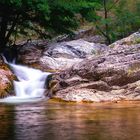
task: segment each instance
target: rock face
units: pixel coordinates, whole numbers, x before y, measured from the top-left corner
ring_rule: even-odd
[[[40,45],[28,44],[30,45],[25,45],[20,51],[20,56],[19,60],[23,63],[22,64],[30,65],[33,67],[39,68],[39,69],[47,71],[48,70],[55,71],[59,71],[64,70],[69,68],[73,65],[80,62],[84,59],[91,55],[99,54],[105,51],[105,50],[109,48],[105,45],[90,43],[81,39],[77,40],[75,40],[66,42],[52,43],[48,45],[44,46],[45,47],[40,49],[38,46]]]
[[[104,36],[98,35],[95,28],[91,27],[93,28],[85,29],[81,29],[77,31],[73,32],[73,34],[71,35],[64,34],[64,35],[57,36],[57,37],[53,39],[53,41],[57,42],[61,42],[68,41],[66,42],[73,40],[77,40],[82,39],[86,41],[96,43],[103,44],[107,44],[107,42]]]
[[[81,62],[74,65],[70,68],[62,72],[61,72],[52,78],[52,84],[54,80],[56,84],[50,85],[52,88],[57,89],[57,92],[55,92],[54,98],[58,98],[67,101],[88,101],[95,102],[108,101],[131,100],[140,100],[140,41],[139,43],[140,37],[140,33],[138,32],[137,32],[126,38],[116,42],[114,44],[110,45],[110,50],[105,53],[105,54],[97,56],[94,56],[86,58],[82,61]]]
[[[73,65],[80,62],[84,59],[88,57],[89,55],[93,55],[97,53],[101,53],[108,48],[104,45],[92,43],[90,43],[81,39],[77,40],[73,40],[73,41],[59,43],[53,44],[50,45],[49,49],[46,50],[43,55],[40,59],[41,66],[42,65],[49,67],[50,69],[57,70],[64,70],[71,67]]]
[[[12,93],[13,87],[13,86],[12,82],[15,78],[14,74],[13,74],[6,64],[3,62],[2,58],[0,58],[0,98],[2,98],[6,97],[10,95],[14,95],[13,91]]]
[[[48,43],[47,41],[42,41],[38,40],[40,41],[24,42],[18,45],[19,46],[18,49],[18,63],[20,63],[24,65],[30,66],[36,68],[43,69],[40,65],[39,61],[41,57],[45,47]]]

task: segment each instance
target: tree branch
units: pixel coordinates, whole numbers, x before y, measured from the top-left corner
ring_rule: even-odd
[[[115,7],[115,5],[121,0],[117,0],[110,6],[111,7],[107,9],[107,13],[108,12],[114,7]]]
[[[18,20],[19,16],[19,14],[18,14],[13,21],[13,22],[9,31],[6,36],[5,40],[8,41],[12,33],[13,32]]]
[[[0,31],[0,52],[3,52],[4,48],[6,44],[5,36],[6,34],[8,21],[7,18],[9,17],[5,16],[2,16],[1,18]]]

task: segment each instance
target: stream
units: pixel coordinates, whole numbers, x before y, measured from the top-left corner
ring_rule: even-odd
[[[10,64],[18,79],[17,81],[14,81],[14,85],[16,96],[10,97],[5,98],[0,100],[0,140],[140,140],[140,102],[111,103],[89,103],[84,104],[78,103],[65,103],[52,100],[49,100],[44,97],[45,87],[45,80],[50,73],[46,73],[41,71],[26,67],[13,64]]]
[[[13,83],[14,86],[15,96],[10,96],[6,98],[2,99],[0,99],[0,102],[8,102],[10,103],[15,102],[13,103],[22,102],[30,102],[38,100],[41,100],[46,97],[45,96],[44,94],[45,92],[45,82],[47,78],[47,76],[51,74],[51,73],[41,71],[41,70],[36,69],[25,66],[13,64],[12,63],[8,63],[6,59],[4,58],[6,63],[10,66],[17,78],[17,80],[14,80]]]
[[[140,104],[139,102],[129,103],[131,102],[125,103],[109,103],[87,104],[65,103],[52,101],[42,100],[43,101],[28,103],[0,103],[0,140],[139,140],[140,138]]]

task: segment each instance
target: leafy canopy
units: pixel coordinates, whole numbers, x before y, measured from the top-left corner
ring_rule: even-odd
[[[78,26],[78,22],[76,18],[76,13],[80,13],[84,16],[88,15],[92,9],[96,8],[98,5],[98,0],[0,0],[0,46],[2,46],[6,45],[9,40],[10,37],[17,29],[22,27],[22,28],[26,27],[31,28],[32,23],[36,23],[41,26],[44,27],[49,30],[51,29],[52,30],[59,33],[66,32],[66,33],[70,32],[72,28],[76,28]]]

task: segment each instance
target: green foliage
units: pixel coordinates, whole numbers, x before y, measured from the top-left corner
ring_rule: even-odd
[[[42,23],[47,21],[49,18],[49,14],[50,12],[48,2],[47,0],[10,0],[1,0],[0,3],[0,47],[1,45],[0,51],[2,52],[4,48],[4,46],[8,43],[13,32],[17,30],[17,28],[21,28],[21,27],[26,25],[29,21],[32,22],[38,22],[38,23],[43,25]]]
[[[71,33],[73,29],[77,29],[79,22],[77,18],[77,14],[79,14],[86,20],[94,23],[94,25],[101,34],[105,36],[109,43],[113,42],[118,39],[126,36],[132,32],[137,30],[140,26],[140,17],[139,12],[140,8],[140,4],[139,0],[134,1],[128,5],[128,0],[0,0],[0,46],[5,46],[9,41],[10,43],[10,38],[13,33],[16,34],[20,33],[29,36],[30,34],[27,29],[33,30],[40,34],[40,35],[44,37],[49,37],[45,35],[39,30],[43,29],[44,32],[55,33]],[[133,9],[130,8],[130,5],[133,5]],[[38,26],[40,29],[36,28]]]
[[[94,0],[62,0],[51,0],[53,1],[49,1],[50,9],[50,22],[49,24],[51,28],[57,32],[61,32],[60,33],[64,32],[68,33],[72,30],[69,29],[73,28],[74,29],[78,27],[79,23],[75,15],[78,13],[79,13],[84,17],[89,14],[87,13],[89,12],[96,7],[97,7],[97,2]]]
[[[2,46],[6,45],[10,38],[11,34],[15,32],[20,31],[19,29],[26,28],[35,29],[33,30],[38,31],[37,29],[33,28],[32,24],[37,24],[41,27],[46,28],[47,31],[52,31],[60,33],[66,32],[64,33],[70,33],[72,28],[73,29],[77,28],[79,23],[76,18],[76,14],[81,14],[85,17],[89,16],[91,11],[93,11],[98,5],[98,0],[1,0],[0,3],[0,46]],[[94,14],[92,16],[96,14],[94,12]]]
[[[140,7],[140,1],[138,0],[134,1],[126,0],[99,0],[98,6],[96,6],[96,9],[91,10],[86,14],[85,19],[89,21],[89,22],[93,22],[99,33],[103,35],[106,39],[108,43],[111,43],[121,38],[125,37],[133,32],[137,31],[139,29],[140,25],[140,13],[139,15]]]
[[[130,34],[130,33],[138,30],[140,26],[140,18],[139,11],[136,9],[133,11],[127,7],[126,3],[128,3],[124,0],[125,1],[121,1],[114,11],[115,17],[114,27],[115,25],[116,27],[114,31],[116,32],[117,36],[117,38],[121,38],[126,36]],[[139,8],[140,3],[136,3],[136,7]]]

